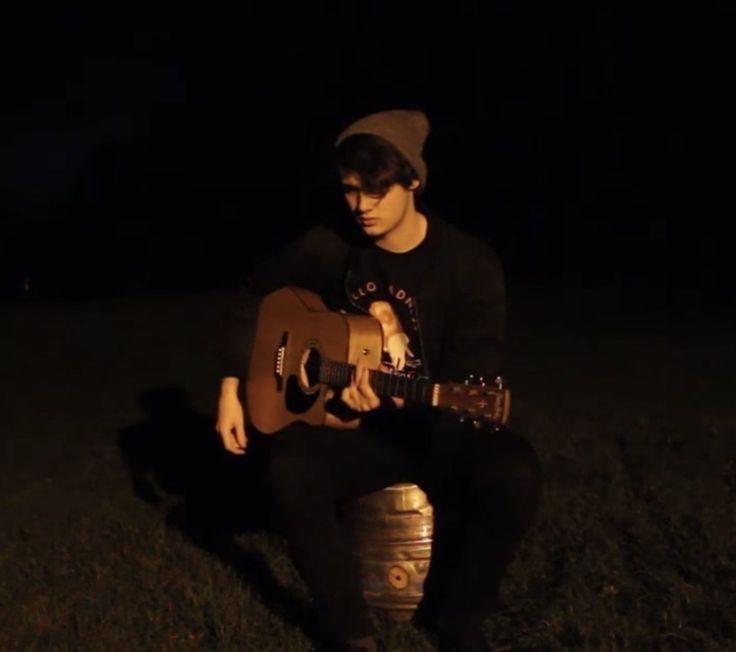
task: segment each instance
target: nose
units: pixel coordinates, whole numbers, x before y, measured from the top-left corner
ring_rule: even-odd
[[[380,200],[374,196],[372,196],[364,192],[358,192],[356,199],[356,204],[355,213],[362,214],[373,208],[377,205]]]

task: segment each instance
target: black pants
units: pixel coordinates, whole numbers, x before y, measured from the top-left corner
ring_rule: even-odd
[[[421,612],[448,621],[485,617],[496,603],[500,580],[535,513],[543,478],[536,455],[528,442],[506,429],[495,432],[434,415],[418,416],[402,409],[385,415],[373,413],[359,430],[346,431],[296,424],[280,432],[270,442],[267,478],[272,495],[275,522],[287,537],[295,562],[313,596],[327,634],[338,639],[366,636],[372,630],[362,592],[357,559],[337,512],[339,505],[400,481],[417,483],[426,493],[434,509],[434,533],[431,565],[425,584]]]

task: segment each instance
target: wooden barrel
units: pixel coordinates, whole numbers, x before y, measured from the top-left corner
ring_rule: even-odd
[[[423,586],[430,566],[433,528],[433,509],[425,493],[414,483],[398,483],[368,495],[358,500],[348,517],[348,522],[354,543],[361,565],[363,592],[369,606],[382,611],[395,621],[404,622],[410,620],[423,596]]]

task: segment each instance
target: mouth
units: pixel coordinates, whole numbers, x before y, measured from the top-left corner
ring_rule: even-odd
[[[359,222],[362,227],[367,227],[374,226],[379,223],[379,219],[377,218],[361,218],[360,217]]]

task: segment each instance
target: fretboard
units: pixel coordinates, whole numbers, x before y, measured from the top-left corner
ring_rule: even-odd
[[[376,370],[369,370],[370,384],[375,393],[380,396],[395,397],[403,398],[413,402],[430,405],[432,401],[432,394],[434,383],[429,379],[424,377],[410,378],[401,374],[384,372]],[[350,364],[328,360],[321,360],[319,374],[319,382],[336,387],[344,387],[350,385],[355,366]]]

